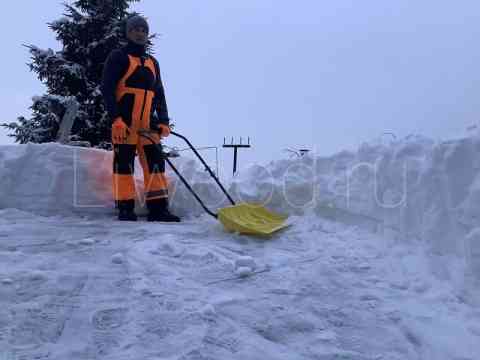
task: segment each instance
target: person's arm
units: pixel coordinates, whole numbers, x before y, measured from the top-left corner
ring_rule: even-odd
[[[116,91],[118,83],[128,67],[128,58],[121,50],[113,50],[110,54],[105,62],[103,70],[101,88],[104,100],[104,103],[111,123],[120,115],[116,99]]]
[[[157,60],[152,57],[155,67],[156,73],[156,77],[155,94],[153,99],[152,108],[152,114],[151,127],[157,127],[162,124],[168,126],[169,126],[169,121],[168,110],[165,97],[165,93],[161,77],[159,65]]]

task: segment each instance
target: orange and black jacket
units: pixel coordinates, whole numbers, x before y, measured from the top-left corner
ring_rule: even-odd
[[[104,99],[105,106],[111,122],[115,119],[120,116],[127,125],[131,126],[134,112],[141,113],[142,119],[150,118],[151,127],[160,123],[169,125],[169,120],[163,85],[161,79],[159,66],[157,60],[152,56],[147,54],[144,46],[137,45],[132,42],[128,42],[128,44],[121,48],[111,52],[106,61],[104,66],[101,89]],[[131,75],[125,81],[124,87],[132,90],[124,94],[119,97],[119,83],[132,65],[132,59],[139,64]],[[135,101],[135,97],[134,93],[140,93],[139,90],[143,96],[143,101]],[[147,94],[153,94],[153,98],[147,102]],[[141,110],[134,107],[139,107],[141,103]],[[147,65],[153,63],[153,67]]]

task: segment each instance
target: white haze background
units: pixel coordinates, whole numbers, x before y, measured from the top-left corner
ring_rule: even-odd
[[[160,35],[155,43],[155,52],[160,62],[171,116],[177,125],[177,130],[188,135],[197,146],[220,146],[224,136],[251,137],[253,149],[240,152],[240,167],[256,161],[262,162],[286,156],[283,149],[305,147],[314,150],[319,154],[329,154],[347,148],[353,148],[364,142],[390,131],[400,138],[415,132],[438,138],[450,138],[463,134],[466,127],[477,122],[479,110],[480,76],[478,70],[480,54],[478,43],[480,6],[477,1],[464,0],[453,2],[395,0],[386,2],[368,0],[360,2],[351,0],[327,1],[302,0],[298,1],[247,0],[242,2],[206,1],[163,2],[144,0],[132,7],[149,18],[152,31]],[[3,55],[0,70],[4,85],[0,89],[2,104],[1,121],[14,121],[18,115],[28,116],[32,96],[44,93],[44,88],[26,66],[30,54],[21,44],[34,44],[40,47],[60,50],[60,44],[45,24],[62,16],[63,8],[61,1],[54,0],[42,1],[41,10],[29,0],[4,3],[4,15],[0,25],[3,41]],[[232,157],[230,151],[221,151],[220,163],[230,171]],[[4,130],[0,128],[0,144],[11,143]],[[211,162],[214,158],[213,151],[204,154]]]

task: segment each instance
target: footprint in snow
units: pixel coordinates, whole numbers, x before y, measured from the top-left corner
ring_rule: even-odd
[[[117,253],[112,256],[111,261],[115,264],[122,264],[125,260],[123,254]]]
[[[94,314],[92,318],[92,322],[94,326],[97,330],[108,330],[117,328],[123,325],[125,320],[128,309],[124,308],[115,308],[111,309],[107,309],[98,311]]]

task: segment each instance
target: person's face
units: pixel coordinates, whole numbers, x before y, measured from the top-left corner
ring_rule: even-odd
[[[142,26],[138,27],[135,27],[131,29],[130,30],[127,34],[127,39],[139,45],[146,45],[146,44],[148,40],[148,33],[147,29]]]

